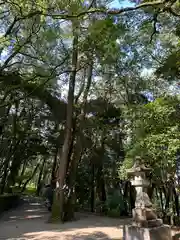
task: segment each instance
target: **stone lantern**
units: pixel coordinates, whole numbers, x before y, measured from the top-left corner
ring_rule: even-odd
[[[133,210],[133,221],[131,225],[125,226],[124,231],[124,240],[172,240],[171,234],[171,230],[169,226],[163,224],[162,219],[158,219],[156,214],[153,208],[152,209],[152,204],[147,193],[147,188],[150,184],[147,178],[152,169],[145,167],[140,157],[136,157],[134,165],[131,169],[127,170],[127,173],[130,179],[131,183],[136,189],[136,196],[135,207]]]

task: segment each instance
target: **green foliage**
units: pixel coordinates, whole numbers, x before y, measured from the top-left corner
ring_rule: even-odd
[[[179,120],[180,114],[179,101],[177,97],[169,97],[157,98],[155,101],[144,106],[139,109],[140,113],[138,117],[135,122],[135,128],[133,133],[134,140],[133,147],[129,149],[127,154],[127,158],[120,170],[120,174],[121,176],[124,170],[131,165],[130,163],[135,156],[140,155],[145,161],[149,165],[153,168],[154,176],[161,176],[165,178],[165,173],[167,172],[173,176],[175,172],[175,167],[176,155],[177,151],[180,147],[179,136]]]
[[[127,179],[127,172],[126,170],[131,168],[133,165],[133,157],[136,156],[136,155],[137,154],[136,149],[134,153],[133,151],[134,149],[131,149],[131,153],[129,154],[128,152],[128,154],[123,162],[123,164],[122,162],[118,170],[120,171],[118,171],[119,175],[119,178],[123,180]]]
[[[119,35],[125,33],[125,26],[121,23],[116,24],[114,23],[112,17],[108,17],[105,19],[96,20],[96,21],[89,25],[88,30],[88,38],[85,39],[84,47],[87,47],[87,44],[91,43],[90,44],[95,50],[98,57],[105,63],[109,63],[113,61],[117,60],[117,54],[119,50],[116,41]]]
[[[116,208],[115,208],[108,210],[107,215],[108,217],[117,218],[120,216],[119,210],[119,206]]]
[[[107,209],[107,215],[116,217],[120,215],[126,207],[123,196],[115,191],[119,182],[118,173],[121,179],[126,179],[126,169],[132,166],[134,156],[141,155],[153,169],[153,176],[163,180],[168,178],[167,171],[173,176],[175,169],[175,155],[179,145],[179,99],[174,97],[164,97],[156,98],[163,92],[168,91],[169,84],[166,79],[175,81],[179,76],[179,69],[178,22],[164,13],[158,14],[157,31],[152,35],[155,25],[151,23],[157,8],[152,7],[138,12],[134,11],[111,16],[102,12],[107,10],[108,1],[96,1],[97,6],[92,6],[88,9],[87,2],[74,0],[70,1],[56,0],[52,2],[45,0],[32,1],[28,0],[10,0],[1,2],[1,25],[0,48],[1,58],[0,81],[1,86],[0,97],[0,180],[2,192],[10,186],[23,185],[28,181],[34,187],[42,181],[49,182],[52,174],[52,169],[57,163],[66,134],[66,124],[65,119],[68,114],[67,99],[73,99],[73,95],[67,98],[67,89],[73,72],[75,72],[75,93],[78,97],[74,101],[71,150],[68,154],[67,184],[71,176],[71,164],[76,156],[77,139],[81,137],[81,154],[77,161],[77,173],[73,174],[76,190],[77,202],[82,206],[93,204],[102,209]],[[147,99],[143,96],[142,91],[155,93],[156,101],[147,104]],[[53,217],[58,218],[59,201],[55,201],[53,209]],[[78,42],[75,48],[71,48],[74,37],[74,29],[78,36]],[[72,56],[76,55],[74,49],[78,52],[77,63],[72,65]],[[147,69],[154,70],[150,77],[145,76]],[[97,11],[95,14],[81,14],[81,12]],[[89,67],[93,68],[89,77]],[[113,193],[109,195],[109,189],[113,189]],[[157,76],[166,78],[156,80]],[[89,80],[91,76],[91,83],[88,87]],[[125,161],[124,159],[125,151],[127,152]]]
[[[116,208],[120,207],[120,205],[122,202],[122,197],[119,193],[118,194],[116,190],[112,195],[108,197],[107,204],[109,210],[118,209]]]

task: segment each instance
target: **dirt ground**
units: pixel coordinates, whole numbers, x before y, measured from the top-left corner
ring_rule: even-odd
[[[70,222],[63,224],[51,224],[47,223],[48,218],[49,214],[39,201],[34,199],[25,204],[21,207],[15,210],[10,211],[5,213],[0,219],[0,240],[65,240],[108,240],[112,239],[114,240],[118,239],[118,240],[122,239],[123,229],[124,224],[128,224],[130,221],[130,219],[113,219],[105,217],[95,216],[91,214],[77,213],[77,221]]]
[[[46,210],[41,203],[36,200],[25,204],[21,207],[15,210],[7,212],[1,217],[0,222],[0,240],[59,240],[92,240],[96,239],[103,240],[116,239],[120,240],[122,236],[124,220],[114,219],[103,217],[95,216],[90,214],[78,213],[76,221],[70,222],[63,224],[51,224],[47,223],[48,218],[49,214]],[[126,220],[127,222],[131,220]]]

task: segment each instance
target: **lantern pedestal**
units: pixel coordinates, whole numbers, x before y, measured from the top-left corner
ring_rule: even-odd
[[[157,227],[157,226],[151,228],[149,227],[144,227],[146,228],[130,225],[126,225],[124,228],[124,240],[170,240],[172,239],[170,226],[166,225],[162,225]]]
[[[124,230],[123,235],[125,240],[172,240],[171,229],[169,225],[164,225],[162,219],[157,218],[155,211],[152,207],[152,204],[147,193],[147,187],[149,186],[149,182],[146,177],[149,172],[150,174],[151,168],[146,168],[139,157],[136,157],[135,163],[133,167],[127,171],[131,179],[131,185],[135,186],[136,192],[136,196],[135,207],[133,210],[133,221],[131,225],[126,225],[123,230]]]

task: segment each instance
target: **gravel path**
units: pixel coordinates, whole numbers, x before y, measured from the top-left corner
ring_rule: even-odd
[[[129,223],[131,219],[115,219],[104,217],[96,216],[92,214],[78,213],[76,217],[80,220],[75,221],[62,224],[51,224],[47,223],[48,217],[49,219],[49,214],[46,210],[42,205],[40,200],[34,198],[32,199],[26,199],[26,203],[22,206],[17,209],[6,212],[0,219],[0,240],[112,240],[122,240],[123,229],[123,225]],[[180,233],[179,227],[176,231],[173,231],[173,235],[179,233]],[[176,239],[180,239],[179,234]]]
[[[51,224],[47,223],[48,218],[49,214],[46,210],[37,199],[33,199],[19,208],[5,213],[3,217],[1,217],[0,222],[0,240],[63,240],[93,240],[97,239],[99,240],[122,239],[122,234],[123,224],[124,224],[131,220],[128,220],[113,219],[109,218],[96,216],[89,214],[84,214],[80,213],[76,216],[79,220],[62,224]]]

